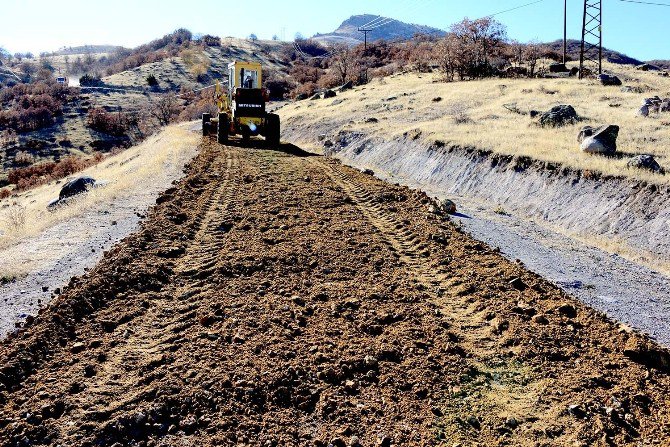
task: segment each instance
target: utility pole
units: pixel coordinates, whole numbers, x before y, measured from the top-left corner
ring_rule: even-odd
[[[363,55],[367,57],[367,51],[368,33],[372,31],[372,29],[364,28],[358,28],[358,31],[363,33],[364,35],[364,51]],[[367,68],[365,68],[363,77],[364,81],[367,85],[368,79],[368,75]]]
[[[592,62],[598,66],[598,74],[602,74],[602,0],[584,0],[584,6],[583,23],[580,56],[580,69],[579,78],[583,80],[584,74],[584,62]]]
[[[368,33],[372,31],[371,29],[362,28],[358,28],[358,31],[364,33],[364,54],[367,55],[367,44],[368,38],[367,40]]]
[[[563,50],[563,64],[565,65],[567,62],[567,0],[564,0],[564,29]]]

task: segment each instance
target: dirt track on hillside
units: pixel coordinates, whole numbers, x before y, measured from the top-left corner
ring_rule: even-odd
[[[286,146],[284,152],[220,146],[208,141],[180,183],[161,196],[140,230],[112,249],[89,275],[74,279],[62,295],[27,327],[0,346],[0,446],[54,445],[73,446],[230,446],[306,446],[545,445],[667,445],[670,440],[670,357],[648,341],[619,327],[487,247],[463,235],[447,221],[426,211],[428,200],[423,194],[387,184],[331,161]]]

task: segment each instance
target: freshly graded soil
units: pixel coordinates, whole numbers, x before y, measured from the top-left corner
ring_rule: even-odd
[[[219,145],[207,139],[183,180],[161,196],[140,229],[110,250],[94,270],[71,281],[64,293],[0,345],[0,445],[5,446],[417,446],[515,446],[668,445],[670,438],[670,355],[649,340],[605,318],[526,269],[460,232],[445,216],[429,212],[431,201],[425,194],[390,184],[288,145],[280,151]]]

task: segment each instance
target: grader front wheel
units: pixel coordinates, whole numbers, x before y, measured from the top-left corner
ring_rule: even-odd
[[[268,114],[266,120],[266,141],[268,146],[273,147],[278,147],[280,144],[280,119],[278,115],[274,114]]]

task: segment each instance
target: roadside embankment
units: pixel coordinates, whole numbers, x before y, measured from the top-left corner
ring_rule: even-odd
[[[73,176],[91,176],[104,185],[69,201],[67,205],[48,210],[47,204],[58,196],[63,181],[53,182],[0,202],[0,330],[0,338],[12,330],[16,323],[31,315],[47,304],[72,276],[82,274],[97,263],[106,250],[135,230],[139,222],[161,192],[182,176],[184,166],[196,153],[200,136],[185,124],[170,127],[142,143]]]

